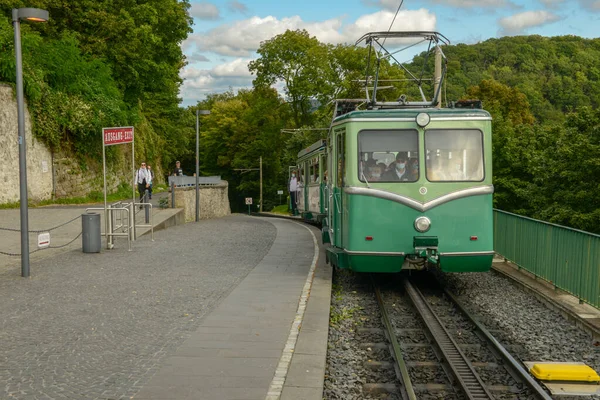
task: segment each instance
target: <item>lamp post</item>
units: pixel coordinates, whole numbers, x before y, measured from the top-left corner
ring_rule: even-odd
[[[22,277],[29,277],[30,273],[29,262],[28,209],[27,182],[26,157],[26,150],[24,108],[23,80],[22,67],[22,57],[20,33],[20,19],[36,22],[46,22],[49,18],[49,13],[45,10],[33,8],[21,8],[19,9],[12,9],[12,18],[14,33],[16,68],[17,107],[18,117],[18,134],[19,156],[20,199],[21,256]]]
[[[196,175],[195,183],[196,195],[195,220],[197,223],[199,220],[199,208],[200,210],[199,203],[199,125],[200,127],[199,119],[199,115],[209,115],[211,110],[196,110]]]

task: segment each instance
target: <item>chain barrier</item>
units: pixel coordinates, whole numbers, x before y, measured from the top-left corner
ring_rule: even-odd
[[[48,229],[42,230],[29,230],[28,233],[41,233],[50,232],[54,230],[58,229],[71,223],[81,218],[80,215],[68,221],[55,226]],[[76,237],[67,243],[62,245],[56,246],[50,246],[43,248],[39,248],[29,252],[29,254],[32,254],[42,250],[51,249],[56,249],[65,247],[71,244],[83,234],[80,232]],[[3,255],[16,257],[23,255],[20,253],[15,253],[0,251],[0,254]],[[0,227],[0,231],[21,232],[21,229],[8,228]]]
[[[29,233],[40,233],[49,232],[57,229],[69,224],[74,221],[80,218],[82,216],[77,216],[70,220],[64,223],[63,223],[51,228],[42,230],[28,230]],[[0,231],[2,231],[21,232],[21,230],[20,229],[0,227]]]

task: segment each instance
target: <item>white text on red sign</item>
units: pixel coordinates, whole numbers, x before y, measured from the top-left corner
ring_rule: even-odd
[[[123,127],[119,128],[103,128],[103,137],[104,145],[112,145],[125,143],[129,143],[133,142],[134,132],[132,127]]]

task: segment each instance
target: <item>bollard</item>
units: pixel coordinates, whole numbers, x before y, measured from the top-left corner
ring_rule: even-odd
[[[145,210],[145,223],[146,225],[149,224],[150,220],[150,209],[148,206],[144,206]],[[147,188],[145,191],[144,200],[144,204],[149,203],[149,192]]]
[[[84,253],[99,253],[101,248],[101,237],[100,218],[100,214],[94,213],[86,213],[82,215],[82,249]]]
[[[175,208],[175,184],[173,180],[171,184],[171,185],[172,207],[173,208]]]

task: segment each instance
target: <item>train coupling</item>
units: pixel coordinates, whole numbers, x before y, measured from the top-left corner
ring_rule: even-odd
[[[439,260],[438,255],[438,238],[434,236],[414,236],[413,239],[414,254],[416,257],[424,259],[433,264],[437,264]]]

